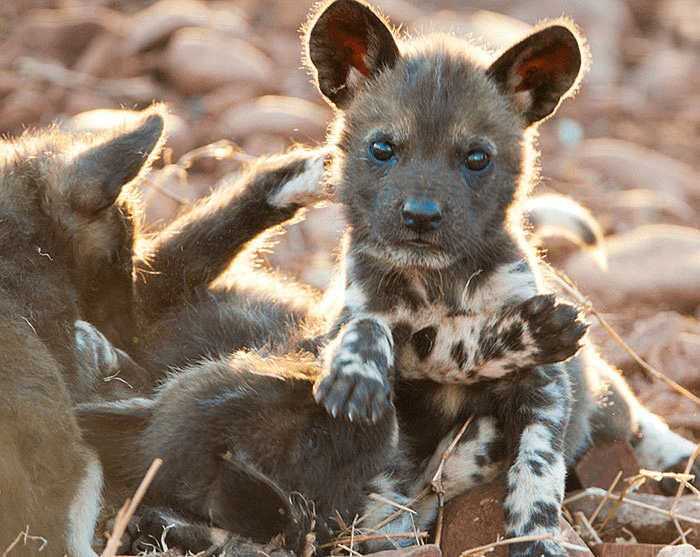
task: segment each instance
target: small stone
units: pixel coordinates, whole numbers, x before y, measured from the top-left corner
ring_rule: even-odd
[[[241,103],[230,109],[222,115],[219,129],[222,136],[242,137],[254,133],[260,133],[298,138],[308,143],[313,140],[322,140],[328,123],[332,117],[332,112],[328,107],[299,98],[273,95],[268,95],[250,101]]]
[[[247,36],[249,32],[247,22],[234,10],[208,4],[200,0],[159,0],[133,16],[127,23],[128,30],[125,39],[125,49],[130,53],[141,52],[165,44],[172,34],[179,29],[186,27],[198,27],[215,29],[234,36]]]
[[[608,443],[601,445],[595,446],[589,450],[577,464],[575,468],[576,475],[583,488],[596,487],[607,490],[612,484],[618,472],[622,472],[621,479],[632,477],[639,473],[640,467],[634,452],[629,443],[621,441]],[[651,489],[647,481],[636,491],[651,493]],[[620,480],[616,487],[616,491],[621,491],[626,484]]]
[[[244,40],[240,39],[219,31],[194,27],[186,27],[175,32],[171,38],[165,53],[165,63],[169,73],[178,87],[187,94],[203,94],[223,85],[235,82],[253,82],[263,89],[274,86],[274,64],[268,56]]]
[[[660,550],[656,557],[700,557],[700,551],[693,546],[689,544],[684,544],[676,546],[667,546]]]
[[[632,305],[644,305],[676,310],[683,313],[693,313],[700,303],[700,230],[689,227],[669,225],[646,225],[617,235],[606,237],[606,248],[608,268],[605,272],[591,264],[587,256],[579,253],[571,257],[565,265],[565,272],[586,296],[590,298],[598,310],[620,310]]]

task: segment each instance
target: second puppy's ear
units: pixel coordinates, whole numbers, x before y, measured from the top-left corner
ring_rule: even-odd
[[[381,18],[366,5],[355,0],[336,0],[327,6],[311,23],[307,36],[307,56],[315,70],[318,89],[331,103],[340,108],[346,107],[360,87],[368,80],[372,79],[383,69],[393,67],[399,56],[399,51],[391,31]]]
[[[522,114],[527,126],[543,119],[555,111],[560,101],[576,84],[582,65],[582,51],[578,40],[572,31],[563,25],[552,25],[532,34],[510,48],[497,59],[488,70],[489,75],[496,81],[502,91],[511,98],[514,108]]]
[[[113,204],[119,195],[124,185],[135,179],[159,153],[165,124],[163,114],[156,112],[150,114],[136,129],[122,134],[101,145],[95,147],[79,155],[73,163],[71,169],[69,194],[74,208],[89,213],[96,212]]]

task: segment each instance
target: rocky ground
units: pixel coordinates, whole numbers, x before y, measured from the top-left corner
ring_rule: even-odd
[[[540,19],[567,15],[574,19],[588,39],[593,64],[577,96],[563,104],[557,116],[540,126],[541,180],[536,193],[562,193],[580,202],[594,214],[605,234],[607,268],[601,267],[591,253],[564,241],[542,240],[551,261],[571,278],[601,316],[612,325],[633,350],[658,371],[700,396],[700,71],[700,4],[687,0],[494,0],[478,3],[467,0],[377,0],[389,20],[411,33],[436,29],[481,37],[481,43],[498,48],[510,44]],[[301,67],[300,27],[313,2],[309,0],[211,0],[9,0],[0,4],[0,133],[16,135],[26,128],[52,124],[84,129],[109,124],[111,116],[100,109],[143,108],[156,99],[168,103],[170,136],[164,158],[143,188],[146,224],[158,227],[237,170],[242,158],[281,151],[295,141],[320,144],[332,113],[310,83],[309,73]],[[290,227],[266,261],[321,288],[329,281],[343,224],[338,207],[311,209],[305,222]],[[654,379],[592,318],[593,333],[606,357],[621,368],[643,401],[683,434],[700,439],[700,410],[697,404]]]

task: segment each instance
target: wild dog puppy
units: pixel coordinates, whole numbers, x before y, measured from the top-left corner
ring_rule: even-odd
[[[119,382],[108,385],[97,374],[102,370],[138,372],[138,367],[127,367],[128,357],[116,348],[98,354],[91,348],[96,339],[107,342],[96,326],[105,331],[117,346],[124,340],[116,331],[127,329],[134,323],[131,266],[131,228],[124,225],[124,214],[131,211],[125,188],[148,164],[162,134],[163,120],[154,108],[135,129],[99,136],[71,136],[52,130],[27,135],[0,144],[0,416],[0,547],[13,555],[90,556],[93,530],[97,515],[102,477],[97,458],[84,442],[71,405],[95,397],[120,395]],[[140,377],[137,373],[128,379],[135,383]]]
[[[368,6],[356,0],[337,0],[325,5],[309,24],[307,53],[320,90],[338,112],[329,142],[337,147],[331,179],[336,198],[344,205],[349,231],[343,255],[344,299],[336,336],[324,352],[325,371],[315,390],[315,399],[333,415],[359,422],[376,420],[395,404],[402,436],[415,469],[418,492],[430,480],[444,447],[468,419],[472,419],[445,474],[448,498],[506,471],[507,489],[504,505],[507,537],[557,534],[567,465],[575,461],[594,441],[630,439],[643,466],[665,469],[692,455],[693,444],[669,432],[663,423],[640,406],[618,375],[594,354],[583,337],[586,329],[575,308],[546,293],[534,253],[525,240],[518,207],[533,178],[531,138],[537,123],[554,112],[562,98],[578,86],[584,53],[577,33],[566,21],[542,27],[494,59],[450,35],[400,41]],[[512,544],[511,555],[564,556],[567,552],[553,540]],[[568,360],[585,344],[582,356]]]
[[[87,440],[97,449],[105,471],[105,499],[116,506],[131,494],[154,457],[165,460],[147,495],[145,511],[133,522],[136,533],[122,551],[138,551],[146,543],[180,544],[185,550],[198,551],[220,544],[209,524],[263,543],[282,533],[287,547],[304,552],[309,531],[322,538],[329,537],[335,523],[328,519],[337,513],[349,522],[361,511],[376,478],[387,468],[396,444],[396,418],[390,411],[374,424],[358,425],[330,416],[313,400],[313,385],[321,371],[317,360],[297,350],[298,341],[317,327],[314,306],[320,296],[309,289],[274,281],[272,288],[265,290],[266,274],[258,270],[222,280],[228,266],[250,241],[266,229],[292,217],[300,207],[323,197],[327,149],[296,149],[287,154],[256,161],[236,183],[217,192],[157,234],[142,239],[135,255],[137,311],[140,325],[134,355],[160,384],[156,397],[82,404],[76,409]],[[98,353],[109,351],[110,345],[97,339],[92,348]],[[265,358],[249,351],[258,347]]]
[[[282,533],[287,548],[303,555],[315,551],[337,526],[330,518],[340,516],[349,524],[362,510],[375,478],[388,467],[398,430],[393,412],[388,412],[374,424],[361,426],[330,416],[313,398],[313,385],[320,372],[318,359],[298,354],[291,357],[261,356],[251,352],[239,352],[231,356],[208,360],[181,370],[166,380],[154,398],[135,398],[118,402],[84,405],[77,409],[88,440],[98,448],[105,471],[108,499],[122,500],[132,492],[155,457],[163,459],[162,467],[149,488],[144,503],[148,509],[138,520],[138,535],[124,551],[145,549],[144,542],[156,544],[163,538],[168,545],[199,553],[217,542],[210,529],[202,527],[212,525],[262,544]]]

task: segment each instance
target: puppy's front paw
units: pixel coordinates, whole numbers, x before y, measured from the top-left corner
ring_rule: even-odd
[[[556,363],[564,361],[575,355],[582,346],[581,341],[588,328],[589,324],[580,318],[578,308],[572,304],[557,301],[554,295],[537,295],[521,303],[519,307],[519,312],[535,345],[534,355],[535,361],[539,364]]]
[[[333,344],[328,347],[325,357],[328,364],[324,374],[315,385],[314,393],[316,401],[325,408],[333,417],[342,416],[353,422],[376,422],[391,407],[390,398],[391,391],[388,376],[393,363],[393,342],[391,334],[384,324],[372,317],[349,321]]]
[[[323,376],[315,385],[314,394],[317,403],[324,407],[333,417],[341,416],[352,422],[377,422],[391,406],[390,399],[390,387],[386,376],[377,370],[366,367],[362,362],[342,360],[334,361],[328,373]]]

